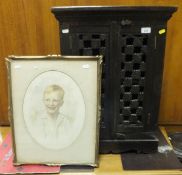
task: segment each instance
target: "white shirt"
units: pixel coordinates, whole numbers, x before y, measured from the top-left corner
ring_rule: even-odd
[[[52,118],[45,113],[43,114],[37,117],[37,118],[33,125],[34,131],[34,135],[35,133],[38,140],[39,138],[39,143],[41,143],[45,144],[49,147],[54,147],[56,143],[57,144],[64,144],[71,138],[70,127],[71,127],[69,119],[64,115],[60,113],[58,115],[56,118]]]

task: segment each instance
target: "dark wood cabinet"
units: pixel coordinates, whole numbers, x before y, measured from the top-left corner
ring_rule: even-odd
[[[116,153],[129,150],[134,150],[148,152],[157,150],[158,140],[154,134],[157,128],[160,99],[161,84],[162,80],[163,64],[167,26],[167,21],[177,9],[176,7],[53,7],[52,11],[59,22],[60,28],[61,55],[103,55],[102,89],[101,110],[102,114],[101,118],[100,137],[100,153],[107,153],[111,152]]]

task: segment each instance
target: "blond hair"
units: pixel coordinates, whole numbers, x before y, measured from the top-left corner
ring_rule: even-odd
[[[50,85],[45,88],[43,95],[45,96],[45,94],[49,94],[49,93],[57,91],[57,93],[58,91],[60,95],[63,99],[64,95],[64,91],[62,87],[58,85],[54,84],[55,85]]]

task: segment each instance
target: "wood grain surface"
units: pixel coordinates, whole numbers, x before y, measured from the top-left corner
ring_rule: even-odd
[[[59,30],[58,23],[49,9],[53,6],[94,5],[135,5],[139,6],[144,5],[161,6],[178,6],[178,11],[173,16],[169,22],[168,27],[166,49],[164,71],[161,101],[159,122],[163,124],[182,125],[182,106],[181,108],[182,100],[182,80],[181,76],[182,70],[182,60],[181,56],[182,46],[182,29],[181,31],[182,23],[182,0],[131,0],[89,0],[68,0],[66,1],[60,0],[0,0],[0,37],[1,35],[0,44],[0,125],[8,125],[8,118],[7,81],[7,76],[5,62],[4,58],[10,55],[36,55],[59,54]]]

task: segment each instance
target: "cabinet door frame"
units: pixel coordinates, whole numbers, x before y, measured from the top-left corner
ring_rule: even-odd
[[[61,53],[65,55],[81,55],[78,51],[78,38],[76,35],[79,33],[90,34],[94,33],[103,34],[107,34],[108,38],[107,52],[108,58],[106,67],[107,71],[107,82],[106,89],[107,99],[106,106],[107,110],[104,110],[103,114],[104,118],[103,126],[101,122],[101,139],[114,139],[118,138],[119,133],[119,139],[130,133],[135,131],[138,132],[142,132],[153,131],[157,126],[159,109],[160,101],[160,95],[162,79],[163,65],[163,59],[165,47],[165,38],[166,34],[160,35],[159,36],[158,31],[162,28],[166,28],[166,23],[158,25],[159,24],[147,24],[144,26],[140,23],[136,23],[131,25],[122,26],[120,21],[115,21],[105,22],[103,26],[99,25],[99,22],[82,22],[62,23],[60,28],[61,38]],[[120,85],[119,81],[120,77],[120,70],[118,65],[120,61],[121,52],[121,48],[120,33],[132,33],[136,35],[147,35],[149,40],[148,43],[148,50],[146,64],[145,89],[144,92],[143,108],[142,125],[143,126],[129,129],[117,130],[118,116],[120,108],[119,105],[119,99]],[[141,34],[141,28],[145,26],[151,27],[151,33]]]
[[[102,94],[103,90],[102,88],[101,91],[101,98],[106,100],[101,100],[102,105],[101,104],[101,117],[100,138],[103,139],[111,139],[112,130],[112,126],[110,123],[112,119],[111,108],[112,108],[110,103],[114,100],[112,100],[113,97],[111,92],[113,87],[109,83],[105,83],[105,82],[109,82],[111,81],[110,70],[109,65],[111,64],[110,61],[111,61],[110,57],[111,53],[110,49],[111,45],[110,43],[111,39],[110,30],[111,27],[109,23],[104,26],[100,26],[98,23],[94,24],[92,23],[83,25],[85,24],[80,24],[76,23],[71,25],[63,24],[62,27],[61,31],[65,29],[69,29],[69,33],[63,34],[62,32],[61,41],[61,45],[65,46],[61,48],[61,53],[63,54],[76,55],[85,55],[84,53],[80,53],[79,50],[79,46],[80,40],[78,35],[87,36],[93,35],[97,35],[101,37],[106,35],[105,52],[105,56],[106,55],[103,61],[103,71],[102,75],[106,75],[102,78],[102,87],[104,87],[104,94]],[[91,52],[90,55],[94,55]],[[102,106],[104,106],[103,110]]]
[[[118,46],[115,51],[116,52],[120,52],[116,54],[118,55],[115,60],[116,64],[120,64],[121,61],[121,49],[123,43],[121,43],[121,35],[133,35],[146,36],[148,40],[147,49],[147,53],[146,57],[147,57],[145,65],[146,66],[145,77],[144,91],[143,108],[143,114],[141,119],[142,123],[140,125],[134,124],[125,124],[121,124],[121,128],[117,129],[118,122],[118,117],[121,109],[119,105],[120,97],[119,93],[120,91],[120,77],[121,71],[120,66],[116,66],[118,70],[117,71],[116,75],[112,76],[115,77],[116,82],[115,86],[116,90],[115,99],[115,113],[114,120],[115,118],[113,129],[114,127],[113,134],[115,134],[116,139],[117,138],[122,138],[126,134],[138,132],[149,131],[154,124],[155,126],[156,119],[158,116],[154,114],[153,108],[152,104],[155,103],[155,99],[151,98],[151,94],[153,94],[153,73],[155,69],[155,61],[153,59],[155,56],[157,61],[158,57],[154,51],[155,47],[155,36],[153,28],[154,27],[150,25],[151,29],[151,33],[141,33],[141,29],[143,26],[142,24],[138,24],[122,26],[118,21],[118,31],[114,32],[118,34],[117,39]]]

